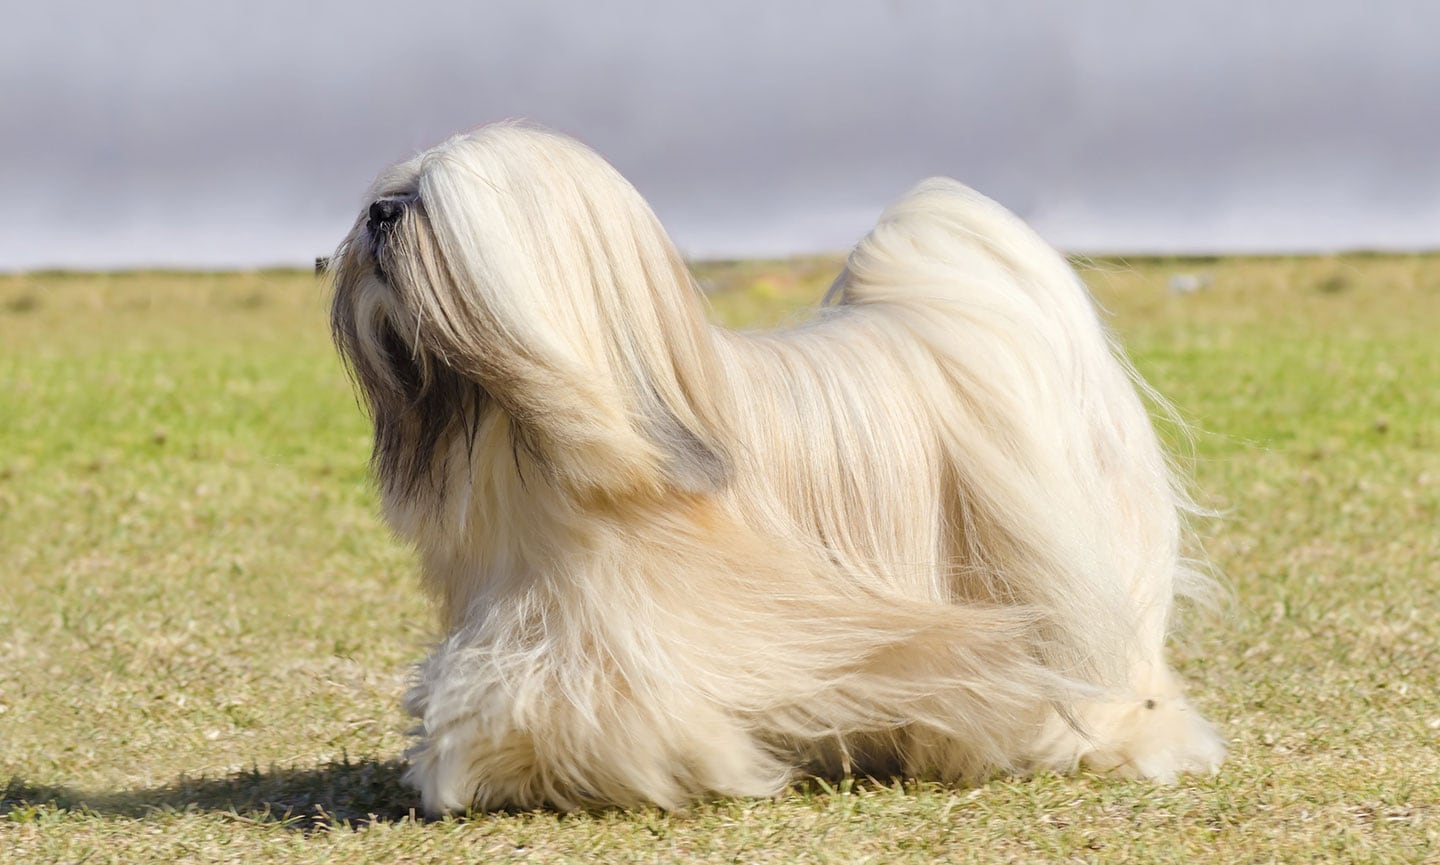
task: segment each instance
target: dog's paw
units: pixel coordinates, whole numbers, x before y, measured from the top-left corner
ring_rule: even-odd
[[[1146,699],[1112,714],[1108,729],[1098,730],[1093,749],[1081,754],[1081,763],[1092,770],[1126,777],[1143,778],[1163,783],[1174,783],[1179,775],[1187,773],[1210,774],[1217,771],[1227,752],[1223,741],[1210,724],[1180,696],[1161,699]]]

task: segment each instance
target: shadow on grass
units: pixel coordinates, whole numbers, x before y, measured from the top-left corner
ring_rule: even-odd
[[[219,778],[181,778],[165,786],[119,791],[85,791],[62,786],[33,785],[20,778],[11,778],[0,791],[0,819],[15,819],[24,812],[38,808],[138,819],[156,813],[226,813],[247,821],[280,825],[301,830],[326,827],[425,819],[418,813],[419,793],[401,782],[405,764],[397,760],[347,759],[310,768],[255,769]]]

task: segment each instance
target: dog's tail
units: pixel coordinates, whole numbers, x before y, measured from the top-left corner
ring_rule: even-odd
[[[1097,685],[1118,685],[1134,677],[1136,665],[1159,661],[1177,580],[1190,575],[1179,554],[1186,496],[1158,442],[1140,394],[1154,397],[1105,330],[1084,284],[1063,258],[1018,218],[999,205],[950,179],[926,180],[885,212],[876,228],[854,250],[831,296],[841,305],[872,306],[926,344],[938,365],[939,385],[960,397],[933,401],[932,413],[960,491],[958,523],[979,577],[995,600],[1032,606],[1044,612],[1048,666]]]

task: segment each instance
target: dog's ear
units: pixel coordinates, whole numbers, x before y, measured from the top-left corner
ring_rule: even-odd
[[[701,297],[685,265],[643,199],[619,174],[590,150],[561,136],[515,127],[493,127],[446,144],[421,160],[416,218],[406,223],[405,254],[398,256],[391,277],[402,304],[415,316],[417,334],[442,362],[475,379],[514,420],[525,448],[552,473],[574,485],[619,494],[626,488],[668,488],[701,493],[723,487],[729,475],[727,391]]]
[[[648,419],[645,425],[645,434],[664,454],[664,470],[669,481],[681,490],[693,493],[715,492],[724,487],[729,480],[731,469],[729,456],[723,448],[721,431],[710,424],[703,426],[695,406],[687,406],[688,423],[680,419],[672,407],[657,403],[647,411]]]
[[[717,492],[726,486],[730,477],[730,464],[712,444],[708,444],[688,430],[684,430],[684,440],[672,440],[669,450],[670,459],[666,466],[669,478],[678,488],[691,493],[704,493]]]
[[[621,291],[622,305],[634,309],[611,322],[617,336],[630,346],[622,378],[640,406],[640,431],[661,452],[664,473],[671,484],[690,493],[715,492],[728,482],[731,470],[729,417],[733,416],[729,383],[723,379],[714,333],[704,314],[703,299],[687,267],[647,207],[625,223],[636,235],[626,246],[639,254],[638,267],[619,266],[620,278],[631,280]]]
[[[634,197],[608,215],[602,247],[619,254],[609,260],[595,288],[602,328],[611,337],[608,349],[618,385],[638,411],[636,428],[659,453],[662,471],[670,484],[691,493],[715,492],[728,482],[731,472],[731,433],[728,421],[733,415],[729,382],[724,379],[715,333],[705,316],[703,298],[686,264],[640,196],[626,183],[623,189]]]

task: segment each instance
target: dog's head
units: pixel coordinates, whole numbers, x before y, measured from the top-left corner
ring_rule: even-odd
[[[337,283],[331,320],[335,339],[372,413],[375,426],[375,469],[386,492],[405,494],[448,481],[436,461],[455,436],[473,436],[489,411],[506,415],[515,452],[527,454],[550,479],[587,492],[615,495],[642,490],[710,490],[724,483],[727,471],[723,426],[725,412],[711,336],[690,274],[640,194],[592,150],[557,134],[505,123],[460,136],[384,172],[372,186],[357,221],[330,264]]]

